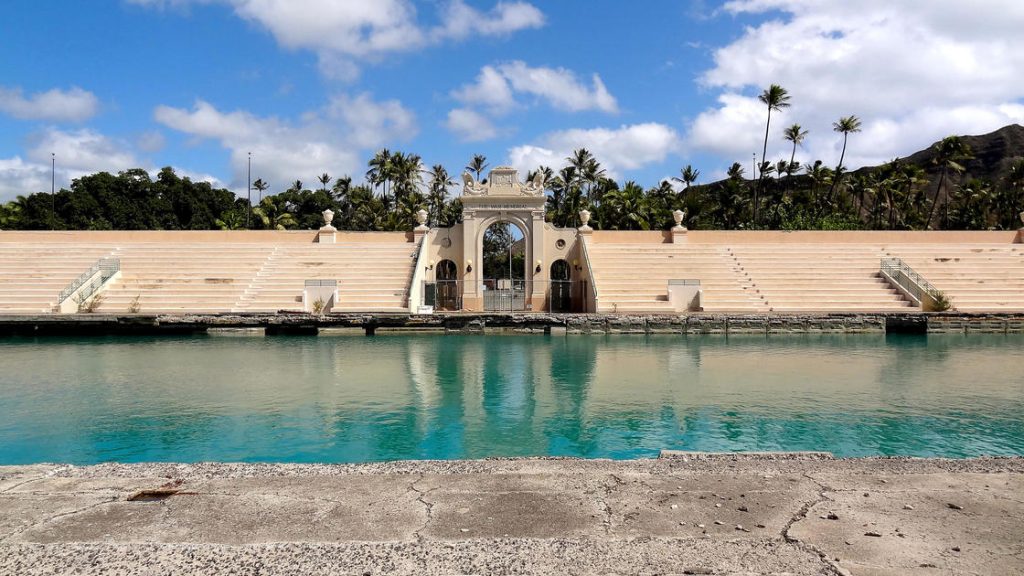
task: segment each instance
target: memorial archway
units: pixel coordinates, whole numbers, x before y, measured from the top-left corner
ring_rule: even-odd
[[[526,267],[526,234],[518,224],[505,220],[498,220],[489,224],[483,230],[480,242],[480,257],[483,279],[482,285],[484,310],[491,311],[521,311],[526,309],[528,271]]]

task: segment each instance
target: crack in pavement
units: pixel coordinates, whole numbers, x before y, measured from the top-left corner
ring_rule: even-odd
[[[425,540],[421,533],[424,529],[425,530],[432,520],[432,516],[434,503],[426,501],[425,497],[438,488],[434,487],[427,491],[423,491],[416,487],[416,484],[424,480],[426,473],[420,473],[417,478],[410,483],[408,489],[418,494],[416,500],[422,504],[425,508],[426,516],[424,523],[420,527],[412,532],[418,543],[422,544]]]
[[[604,533],[609,536],[611,532],[613,513],[611,505],[608,501],[608,497],[613,493],[617,491],[623,486],[627,484],[624,480],[617,475],[613,473],[607,476],[614,482],[610,484],[606,481],[602,482],[600,487],[604,490],[604,495],[596,494],[596,499],[600,506],[600,508],[605,515],[605,519],[603,522]]]
[[[9,542],[13,538],[23,533],[35,528],[64,517],[70,516],[88,511],[92,509],[110,504],[119,500],[116,496],[101,502],[95,503],[67,512],[58,513],[38,521],[32,523],[20,529],[0,537],[0,543]]]
[[[810,509],[824,502],[833,501],[826,493],[834,490],[827,484],[813,477],[809,473],[803,472],[802,476],[813,483],[817,488],[817,494],[815,498],[804,503],[796,513],[786,522],[781,531],[781,535],[785,543],[793,546],[800,550],[811,553],[816,554],[827,569],[837,576],[849,576],[849,572],[835,563],[824,551],[812,544],[802,541],[789,533],[792,527],[798,522],[806,519]]]

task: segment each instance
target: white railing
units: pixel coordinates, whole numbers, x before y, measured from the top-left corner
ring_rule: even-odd
[[[920,307],[926,296],[934,301],[943,297],[942,293],[923,277],[898,257],[881,259],[880,270],[883,276],[899,288]]]
[[[83,302],[87,300],[94,294],[111,278],[120,271],[120,260],[116,258],[103,258],[98,261],[61,291],[58,298],[58,307],[73,296]]]

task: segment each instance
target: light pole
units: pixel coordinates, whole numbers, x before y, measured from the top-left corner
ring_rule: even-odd
[[[249,229],[250,227],[250,220],[252,211],[251,200],[251,152],[248,152],[247,184],[247,198],[248,206],[246,222],[246,228]]]
[[[51,157],[51,223],[51,230],[55,230],[55,153],[51,152]]]

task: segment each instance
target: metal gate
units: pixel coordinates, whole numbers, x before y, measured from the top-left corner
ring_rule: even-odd
[[[490,279],[483,282],[484,311],[513,312],[526,310],[526,294],[527,284],[524,280]]]

